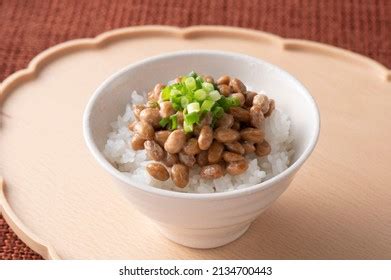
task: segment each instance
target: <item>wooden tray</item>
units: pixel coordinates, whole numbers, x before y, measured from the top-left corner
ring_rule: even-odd
[[[348,259],[391,258],[391,109],[391,72],[371,59],[337,48],[308,41],[285,39],[269,34],[237,28],[202,26],[183,29],[158,26],[148,26],[110,31],[92,39],[74,40],[51,48],[34,58],[27,68],[12,75],[1,84],[2,107],[1,111],[0,156],[1,174],[5,181],[0,193],[1,212],[17,235],[33,249],[46,258],[81,259],[272,259]],[[158,233],[153,225],[122,198],[109,177],[98,165],[89,154],[83,140],[81,127],[83,110],[94,89],[108,76],[122,67],[149,56],[182,49],[215,49],[239,52],[258,57],[285,68],[305,84],[316,99],[321,111],[322,125],[320,141],[311,158],[300,171],[289,190],[251,226],[250,230],[242,238],[224,247],[208,250],[189,249],[168,241]]]

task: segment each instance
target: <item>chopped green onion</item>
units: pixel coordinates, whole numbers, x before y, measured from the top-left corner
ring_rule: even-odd
[[[161,119],[159,123],[161,127],[165,127],[170,121],[170,118],[166,117],[168,118],[165,118]]]
[[[190,124],[185,121],[184,120],[184,124],[183,126],[185,133],[189,133],[193,131],[193,124]]]
[[[197,89],[201,89],[202,87],[202,83],[205,81],[199,76],[198,75],[195,79],[196,81]]]
[[[214,90],[214,88],[213,84],[207,82],[203,82],[205,83],[202,83],[202,88],[208,93]]]
[[[216,90],[212,90],[214,91],[209,92],[209,97],[211,100],[216,101],[220,99],[221,97],[220,93]]]
[[[170,97],[171,88],[169,86],[165,87],[162,91],[162,99],[163,101],[167,101],[171,98]]]
[[[170,100],[173,106],[175,104],[180,106],[181,100],[181,96],[172,96],[170,99]]]
[[[193,112],[199,112],[200,110],[200,106],[198,102],[194,102],[187,105],[187,110],[189,114]]]
[[[200,89],[196,91],[195,90],[194,97],[197,101],[202,101],[206,98],[207,94],[205,90],[201,89]]]
[[[170,95],[171,97],[175,97],[183,94],[182,93],[180,90],[174,88],[174,89],[171,90]]]
[[[231,106],[229,107],[235,107],[233,106],[237,107],[235,106],[240,106],[240,101],[237,97],[233,97],[231,96],[226,99],[229,100]]]
[[[200,76],[198,76],[194,79],[197,79],[195,80],[201,82],[201,85],[204,81],[203,78]]]
[[[224,109],[222,107],[218,106],[216,106],[212,111],[214,118],[217,118],[218,119],[222,117],[224,113]]]
[[[179,103],[174,103],[172,102],[173,109],[176,111],[178,111],[182,110],[182,108]]]
[[[170,95],[170,100],[174,109],[178,111],[179,110],[181,109],[180,103],[181,105],[181,100],[182,92],[175,88],[171,90]]]
[[[193,124],[198,122],[200,118],[200,114],[198,112],[195,112],[188,114],[184,116],[184,120],[189,124]]]
[[[172,114],[169,118],[171,122],[170,128],[173,130],[177,128],[178,124],[177,120],[177,116],[175,113],[173,116]]]
[[[217,102],[217,104],[223,108],[225,112],[228,108],[227,105],[227,102],[225,96],[221,96],[221,97]]]
[[[220,118],[221,118],[228,109],[235,106],[240,106],[240,100],[234,96],[226,97],[222,95],[215,89],[213,84],[203,80],[203,78],[193,71],[189,75],[182,77],[179,83],[172,84],[162,89],[161,98],[164,101],[170,101],[174,110],[179,112],[176,114],[169,116],[171,117],[161,119],[159,123],[162,128],[174,130],[178,128],[178,113],[182,113],[184,118],[183,127],[186,133],[192,132],[195,124],[197,123],[208,114],[211,114],[213,118],[212,125]],[[150,107],[159,107],[158,103],[152,101],[147,105]]]
[[[191,90],[197,89],[196,88],[196,82],[194,78],[192,77],[188,77],[187,79],[186,77],[184,84],[185,82],[186,87]]]
[[[182,108],[187,108],[185,107],[189,104],[189,100],[186,96],[182,96],[180,100]]]
[[[233,107],[240,106],[240,100],[238,98],[234,97],[227,97],[221,96],[221,97],[217,102],[219,106],[221,106],[226,112],[229,108]]]
[[[196,72],[192,71],[188,74],[188,78],[189,77],[197,78],[198,76],[198,74]]]
[[[211,109],[215,103],[214,101],[210,100],[204,100],[201,106],[201,111],[211,111]]]
[[[194,102],[194,93],[193,92],[189,92],[185,95],[189,102],[190,103]]]

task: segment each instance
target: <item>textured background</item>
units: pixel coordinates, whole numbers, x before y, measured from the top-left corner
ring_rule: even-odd
[[[205,24],[239,26],[271,32],[285,37],[307,39],[330,44],[363,54],[377,60],[391,69],[391,0],[294,0],[243,1],[203,0],[192,1],[170,0],[104,1],[69,0],[65,1],[33,0],[0,0],[0,82],[15,71],[25,67],[32,58],[45,49],[61,42],[77,38],[92,37],[110,29],[134,25],[159,24],[182,26]],[[0,216],[0,259],[40,259],[41,257],[33,252],[19,240]]]

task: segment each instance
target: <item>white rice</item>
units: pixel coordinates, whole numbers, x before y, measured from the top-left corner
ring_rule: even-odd
[[[182,189],[175,186],[171,179],[164,182],[156,180],[149,175],[144,167],[150,162],[147,158],[144,150],[134,151],[129,144],[133,134],[128,128],[128,124],[134,120],[134,115],[129,103],[123,116],[118,116],[117,120],[111,124],[112,128],[112,132],[108,134],[107,142],[105,146],[104,153],[107,159],[120,171],[136,181],[164,189],[183,192],[200,193],[224,192],[238,189],[242,189],[262,182],[269,179],[285,170],[289,166],[291,157],[294,153],[292,146],[293,137],[290,134],[290,118],[279,109],[275,109],[271,116],[265,120],[265,138],[271,146],[271,154],[262,158],[258,158],[252,155],[246,157],[249,163],[249,169],[244,173],[237,176],[232,176],[228,174],[220,178],[213,180],[205,180],[200,178],[199,171],[199,167],[192,168],[190,172],[190,181],[187,187]],[[131,96],[131,104],[145,103],[146,99],[145,95],[141,95],[134,91]]]

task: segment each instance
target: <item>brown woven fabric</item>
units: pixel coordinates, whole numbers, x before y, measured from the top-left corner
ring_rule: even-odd
[[[391,1],[387,0],[270,0],[266,1],[206,0],[189,1],[171,0],[97,1],[68,0],[64,1],[18,0],[0,0],[0,81],[17,70],[24,68],[33,57],[48,47],[70,39],[92,37],[110,29],[134,25],[159,24],[182,26],[205,24],[239,26],[271,32],[285,37],[307,39],[330,44],[355,51],[373,58],[391,68]],[[23,244],[9,228],[0,215],[0,259],[36,259],[41,258]]]

